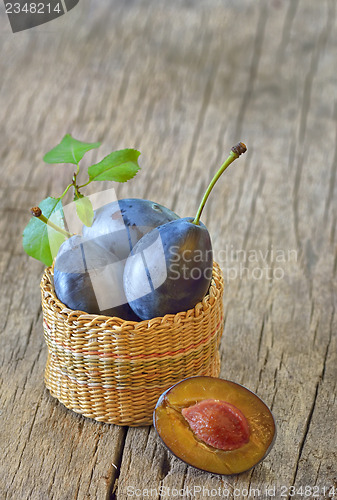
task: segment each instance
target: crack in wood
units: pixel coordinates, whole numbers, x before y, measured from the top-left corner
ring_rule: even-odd
[[[260,197],[262,192],[265,180],[264,174],[262,173],[261,172],[258,185],[255,193],[252,199],[251,207],[249,213],[249,218],[247,221],[247,228],[244,234],[243,241],[243,249],[247,249],[247,245],[249,237],[250,234],[252,229],[253,223],[256,213],[256,209],[257,201]]]
[[[256,27],[254,42],[252,43],[253,49],[251,63],[249,68],[246,88],[237,115],[237,119],[234,136],[240,140],[243,124],[248,106],[253,94],[255,84],[257,77],[259,65],[262,54],[268,15],[268,7],[269,3],[261,1],[259,14]]]
[[[327,362],[329,350],[332,337],[332,327],[334,318],[335,310],[333,309],[331,316],[330,322],[329,337],[325,351],[321,373],[317,382],[314,396],[310,411],[309,412],[305,427],[303,437],[299,449],[296,467],[292,482],[292,485],[295,485],[301,459],[302,455],[309,431],[311,423],[313,417],[318,395],[318,391],[322,384],[325,376]],[[289,495],[288,500],[292,499]],[[317,472],[316,483],[317,481],[318,474]]]
[[[123,456],[123,452],[125,447],[128,430],[128,428],[122,427],[123,433],[121,441],[119,446],[119,450],[118,459],[114,461],[114,467],[112,467],[110,479],[107,482],[107,489],[106,500],[113,500],[117,499],[118,484]]]
[[[286,15],[284,21],[282,32],[282,36],[280,44],[275,60],[275,66],[276,68],[283,63],[285,51],[290,39],[290,35],[296,14],[298,8],[299,0],[291,0],[288,4]]]
[[[336,124],[335,145],[333,158],[331,163],[330,172],[330,176],[328,186],[328,192],[326,198],[326,203],[325,203],[323,219],[327,224],[328,215],[331,204],[334,198],[334,193],[336,181],[337,167],[337,101],[335,101],[333,114],[334,120]]]
[[[327,361],[330,347],[332,339],[333,327],[334,318],[335,314],[335,309],[333,308],[330,321],[329,337],[326,348],[323,360],[323,366],[320,378],[321,378],[321,381],[323,381],[325,377]]]
[[[160,486],[164,486],[164,482],[171,470],[171,463],[168,456],[169,452],[165,449],[163,451],[163,459],[160,465],[160,471],[161,475],[160,482]],[[160,492],[159,499],[163,498]]]
[[[205,87],[203,97],[200,108],[199,113],[194,131],[192,137],[190,147],[188,152],[186,165],[182,168],[181,172],[183,173],[191,171],[197,148],[198,143],[208,107],[214,85],[215,75],[217,70],[217,66],[213,66],[213,68],[207,81]],[[178,201],[178,198],[181,194],[180,190],[177,190],[173,197],[172,204],[172,208],[174,211]],[[198,189],[203,191],[203,185]],[[176,184],[179,185],[179,179]]]
[[[262,340],[265,328],[266,319],[266,315],[263,315],[262,322],[259,334],[257,350],[257,360],[259,360],[261,347],[262,343]],[[266,358],[265,360],[264,367],[266,363]]]
[[[12,476],[12,480],[11,481],[8,485],[6,489],[7,489],[6,496],[5,498],[7,498],[7,494],[13,484],[17,474],[19,470],[22,465],[22,458],[29,441],[34,425],[38,410],[39,410],[40,404],[42,397],[42,393],[36,405],[35,409],[31,423],[29,427],[27,436],[25,439],[23,447],[19,457],[18,460],[17,466]]]
[[[296,478],[298,473],[299,466],[303,451],[309,431],[314,411],[317,400],[319,385],[320,385],[319,380],[316,384],[316,386],[314,396],[310,410],[307,417],[303,436],[300,444],[296,462],[296,466],[294,474],[291,483],[294,486],[296,482]],[[291,500],[292,497],[289,495],[287,500]]]
[[[96,464],[97,464],[98,456],[98,446],[100,438],[100,436],[99,435],[96,441],[95,447],[93,451],[93,463],[91,467],[91,470],[90,475],[88,481],[87,493],[89,496],[89,492],[91,485],[92,487],[92,480]]]

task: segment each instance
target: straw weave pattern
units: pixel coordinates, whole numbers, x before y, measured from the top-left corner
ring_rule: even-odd
[[[163,391],[184,378],[199,375],[219,376],[220,366],[218,348],[223,329],[223,278],[218,264],[214,262],[212,282],[207,296],[191,310],[139,322],[126,321],[113,317],[90,315],[83,312],[70,310],[58,300],[54,292],[52,267],[46,269],[41,281],[44,336],[48,347],[48,357],[45,372],[45,383],[51,394],[67,407],[75,412],[102,422],[133,426],[151,424],[153,411],[156,403]]]

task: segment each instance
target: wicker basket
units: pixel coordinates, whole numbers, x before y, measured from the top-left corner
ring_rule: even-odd
[[[87,314],[69,309],[56,298],[53,285],[53,271],[51,267],[45,270],[41,283],[44,334],[48,349],[48,356],[45,374],[45,383],[51,394],[67,407],[75,412],[102,422],[133,426],[151,424],[154,407],[161,393],[174,384],[186,377],[200,375],[218,376],[220,367],[218,348],[223,329],[223,278],[218,264],[214,263],[213,278],[208,295],[193,309],[176,314],[141,322],[126,322],[121,319]]]

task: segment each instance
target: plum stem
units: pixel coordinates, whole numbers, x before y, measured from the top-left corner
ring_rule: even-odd
[[[65,196],[68,191],[73,185],[73,183],[72,183],[68,185],[60,197],[61,200],[64,196]]]
[[[84,187],[91,183],[92,181],[92,179],[89,179],[85,184],[78,186],[79,189]]]
[[[237,145],[233,146],[229,155],[225,162],[222,165],[213,178],[206,191],[199,206],[197,213],[193,221],[192,221],[195,225],[199,225],[200,217],[202,212],[210,193],[218,179],[230,164],[235,160],[242,154],[246,152],[247,148],[245,144],[240,141]]]
[[[36,217],[44,223],[63,235],[69,238],[73,235],[71,234],[55,224],[44,216],[42,213],[41,209],[38,207],[33,207],[32,209],[31,207],[31,212],[32,216]]]

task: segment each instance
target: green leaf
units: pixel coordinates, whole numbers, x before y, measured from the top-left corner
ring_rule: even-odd
[[[139,151],[132,149],[125,149],[113,152],[107,156],[100,162],[89,167],[88,170],[89,177],[91,181],[108,181],[125,182],[134,177],[140,168],[137,161],[140,154]]]
[[[47,153],[44,157],[44,161],[51,164],[56,163],[67,163],[78,164],[83,157],[85,153],[91,150],[99,147],[102,143],[87,143],[79,141],[75,139],[69,134],[65,135],[60,144],[59,144]]]
[[[66,238],[66,237],[37,218],[32,217],[25,229],[23,233],[23,248],[28,255],[42,262],[47,266],[51,265],[57,253],[60,246]],[[39,204],[42,213],[47,219],[51,219],[55,224],[64,229],[64,225],[62,204],[59,198],[48,197]]]
[[[92,204],[89,198],[82,195],[77,196],[79,197],[75,197],[76,210],[77,214],[80,219],[86,226],[90,227],[93,223],[94,213],[93,209]]]

